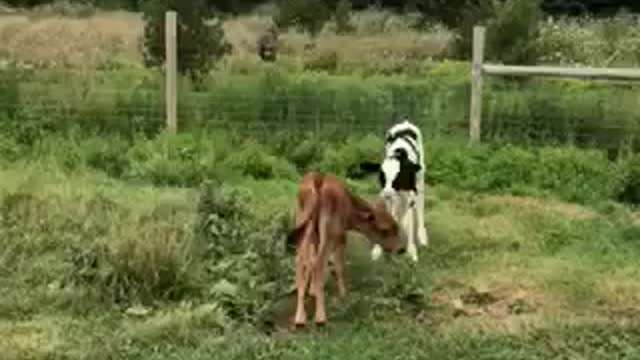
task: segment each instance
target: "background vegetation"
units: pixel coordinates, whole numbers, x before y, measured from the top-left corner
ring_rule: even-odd
[[[489,28],[488,57],[495,62],[606,66],[638,66],[638,19],[626,12],[602,19],[600,9],[588,16],[547,18],[532,2],[509,0],[481,8],[472,2],[459,2],[454,13],[439,0],[372,7],[365,1],[314,2],[329,9],[323,23],[300,26],[300,11],[279,35],[280,54],[275,64],[260,63],[255,44],[258,37],[281,13],[283,3],[302,4],[293,0],[280,3],[216,2],[217,11],[191,12],[182,36],[212,34],[210,47],[198,46],[196,62],[188,40],[180,53],[184,69],[199,69],[199,82],[180,79],[179,135],[164,134],[162,61],[144,62],[145,44],[163,42],[151,31],[162,19],[121,9],[154,11],[137,1],[29,3],[30,9],[0,7],[0,87],[0,349],[3,359],[149,359],[344,358],[437,358],[548,359],[552,358],[629,359],[638,358],[638,255],[640,171],[637,85],[583,81],[491,79],[486,85],[483,144],[468,147],[469,64],[466,59],[469,28],[479,20]],[[286,326],[292,309],[293,258],[284,255],[284,235],[289,226],[297,179],[308,169],[336,172],[357,193],[369,199],[376,195],[376,180],[359,176],[356,165],[363,160],[379,160],[386,120],[395,112],[408,114],[423,128],[427,158],[427,224],[432,242],[415,267],[398,257],[371,264],[365,240],[354,234],[349,241],[349,299],[331,303],[329,328],[290,332]]]

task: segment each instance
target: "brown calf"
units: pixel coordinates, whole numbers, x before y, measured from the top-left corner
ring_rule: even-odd
[[[295,227],[288,236],[288,243],[296,246],[296,271],[297,305],[294,321],[296,326],[303,326],[306,322],[306,313],[304,307],[305,291],[310,281],[310,292],[315,298],[315,323],[319,325],[326,323],[324,288],[326,268],[329,256],[333,255],[336,283],[339,297],[343,298],[346,294],[344,279],[346,232],[352,230],[363,234],[372,242],[379,245],[388,252],[399,252],[405,247],[400,238],[398,225],[381,201],[372,206],[362,199],[350,193],[342,182],[332,175],[310,172],[305,175],[299,186],[296,211]]]

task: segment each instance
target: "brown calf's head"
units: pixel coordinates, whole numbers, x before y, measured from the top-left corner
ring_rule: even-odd
[[[406,244],[400,234],[400,229],[398,224],[388,211],[382,200],[378,200],[374,206],[360,213],[360,219],[359,230],[373,242],[380,245],[386,252],[396,253],[400,253],[406,250]]]

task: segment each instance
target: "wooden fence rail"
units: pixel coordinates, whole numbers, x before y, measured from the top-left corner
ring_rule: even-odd
[[[485,35],[486,31],[484,27],[474,26],[473,41],[472,80],[471,102],[469,126],[470,128],[470,142],[473,143],[479,142],[481,138],[482,102],[482,88],[484,75],[496,76],[530,76],[587,79],[617,80],[628,81],[640,81],[640,69],[628,68],[575,68],[548,66],[520,66],[489,64],[484,63]]]

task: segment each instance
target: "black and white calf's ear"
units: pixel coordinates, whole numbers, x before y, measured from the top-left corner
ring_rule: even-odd
[[[360,163],[359,167],[362,172],[365,173],[374,173],[380,171],[381,167],[380,163],[366,162],[362,162],[364,163]]]
[[[407,166],[408,170],[414,173],[415,173],[419,172],[422,168],[420,164],[417,164],[412,162],[408,162],[403,166]]]
[[[354,179],[361,179],[373,173],[378,173],[381,167],[380,164],[371,162],[364,162],[357,165],[351,166],[347,171],[347,177]]]

